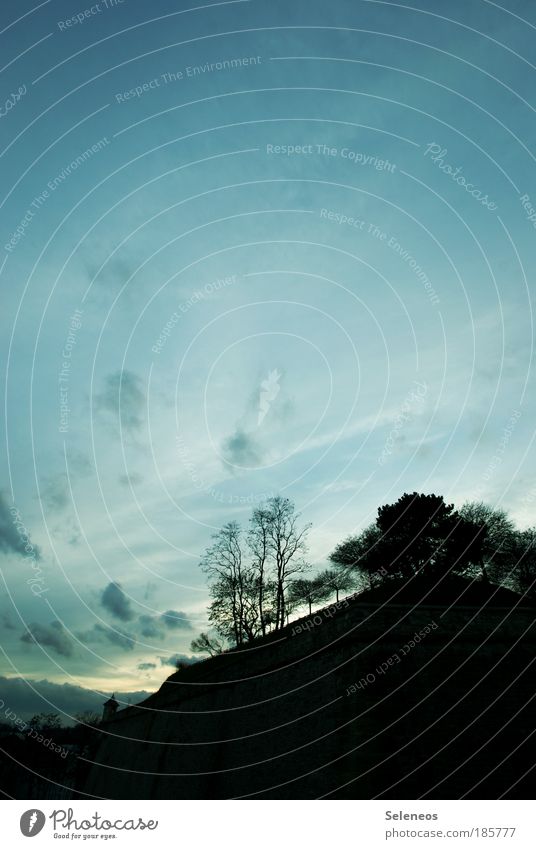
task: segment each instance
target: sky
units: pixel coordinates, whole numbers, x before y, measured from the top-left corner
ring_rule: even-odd
[[[436,492],[455,504],[481,499],[507,510],[522,528],[534,524],[535,399],[532,365],[536,210],[533,49],[536,19],[532,3],[512,0],[506,9],[490,0],[400,3],[371,0],[238,0],[203,4],[101,0],[97,3],[6,1],[0,13],[1,352],[4,405],[0,491],[0,671],[5,703],[23,714],[45,704],[66,715],[117,691],[126,702],[158,688],[178,659],[191,660],[190,641],[207,627],[208,588],[198,563],[214,532],[231,519],[246,525],[252,508],[275,493],[290,497],[311,527],[309,556],[315,570],[324,567],[336,543],[372,522],[378,507],[407,491]]]

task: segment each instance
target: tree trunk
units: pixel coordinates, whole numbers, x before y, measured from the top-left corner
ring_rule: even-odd
[[[281,603],[280,601],[281,609],[281,628],[285,628],[285,604],[284,591],[282,585],[281,588]]]
[[[259,575],[259,615],[261,626],[261,632],[263,636],[265,636],[266,630],[263,607],[263,592],[264,570],[262,566]]]

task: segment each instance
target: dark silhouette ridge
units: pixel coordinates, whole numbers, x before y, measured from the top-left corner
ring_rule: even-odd
[[[380,587],[323,608],[241,648],[231,650],[172,674],[157,692],[139,705],[124,709],[102,727],[97,748],[88,757],[88,778],[80,790],[99,797],[114,798],[329,798],[525,798],[533,762],[529,737],[533,730],[534,610],[516,593],[481,582],[449,576],[436,586],[422,578],[404,583],[390,580]]]

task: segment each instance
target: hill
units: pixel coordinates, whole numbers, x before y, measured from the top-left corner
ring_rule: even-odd
[[[159,691],[140,704],[121,711],[101,729],[98,748],[86,758],[88,773],[79,791],[102,798],[499,798],[525,798],[533,760],[528,737],[534,730],[533,709],[534,612],[513,593],[477,582],[454,578],[435,590],[421,583],[408,586],[390,584],[328,606],[241,650],[234,650],[176,672],[165,681]]]

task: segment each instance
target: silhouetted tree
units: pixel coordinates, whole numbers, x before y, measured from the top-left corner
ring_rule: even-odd
[[[41,732],[59,729],[62,725],[60,715],[52,713],[50,714],[41,713],[33,716],[30,720],[28,724],[32,730]]]
[[[264,636],[268,627],[273,621],[273,611],[271,606],[267,609],[266,601],[273,598],[273,583],[268,579],[270,551],[270,537],[269,533],[271,522],[271,513],[264,505],[254,509],[250,521],[250,525],[247,540],[252,559],[252,565],[256,575],[259,617],[261,632]]]
[[[531,600],[536,599],[536,528],[530,528],[516,533],[516,556],[512,578],[512,583],[515,590],[524,595]]]
[[[366,576],[371,588],[382,576],[386,578],[388,574],[384,567],[384,554],[381,546],[382,534],[376,523],[367,527],[358,535],[349,537],[337,546],[329,558],[338,568],[347,570],[355,573],[357,582],[357,576]]]
[[[481,571],[483,580],[498,583],[505,578],[515,562],[516,551],[518,544],[518,533],[513,522],[502,509],[494,508],[482,502],[467,502],[460,509],[459,513],[461,517],[475,525],[484,526],[486,532],[483,536],[479,559],[468,566],[467,573],[471,572],[471,565]]]
[[[447,505],[442,496],[415,493],[405,494],[394,503],[379,508],[375,525],[370,526],[356,537],[351,537],[336,547],[330,559],[337,564],[358,570],[368,575],[372,586],[375,577],[409,578],[414,575],[440,575],[449,571],[462,572],[467,569],[468,564],[480,560],[484,528],[460,516],[454,509],[453,505]]]
[[[257,589],[254,570],[243,560],[241,544],[241,531],[237,522],[229,522],[217,534],[213,535],[213,545],[207,549],[201,561],[201,566],[212,582],[210,588],[212,599],[209,609],[209,619],[223,637],[233,640],[236,645],[240,645],[245,641],[253,639],[260,632],[257,600]]]
[[[309,607],[309,614],[312,614],[312,605],[327,599],[332,592],[331,588],[324,583],[319,575],[311,579],[300,578],[293,581],[289,584],[288,601],[291,605],[299,606],[306,603]]]
[[[446,504],[442,496],[415,493],[405,494],[394,504],[381,507],[378,512],[377,525],[382,534],[381,545],[385,553],[385,568],[394,574],[407,578],[415,574],[429,574],[440,575],[450,571],[463,572],[468,564],[480,560],[484,528],[462,517],[454,510],[453,504]]]
[[[325,570],[318,575],[319,582],[326,588],[326,594],[323,600],[328,598],[335,592],[337,602],[339,602],[339,594],[348,592],[356,586],[356,573],[351,571],[348,566],[336,566],[333,568]]]
[[[273,629],[279,629],[285,625],[290,611],[288,595],[290,584],[296,576],[310,568],[303,558],[306,552],[306,538],[310,525],[299,527],[299,517],[291,500],[277,496],[267,500],[264,504],[253,511],[245,544],[240,527],[236,522],[228,522],[213,538],[213,543],[205,552],[201,560],[201,566],[208,576],[212,599],[209,609],[209,619],[221,636],[239,645]]]
[[[311,525],[307,524],[300,529],[298,521],[300,517],[296,512],[294,503],[290,499],[276,496],[267,500],[265,505],[268,542],[268,550],[274,572],[275,592],[275,617],[274,626],[276,630],[282,628],[286,623],[286,596],[289,585],[295,575],[305,572],[309,567],[303,558],[307,551],[306,538]]]
[[[75,718],[79,724],[91,727],[95,727],[99,725],[101,720],[101,716],[97,713],[91,710],[87,710],[82,712],[75,714]]]

